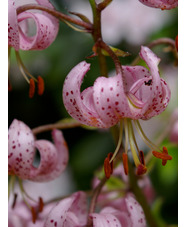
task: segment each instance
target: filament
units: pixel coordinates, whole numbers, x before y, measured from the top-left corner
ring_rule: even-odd
[[[120,122],[120,125],[119,138],[117,146],[111,159],[110,158],[110,163],[113,161],[119,150],[122,142],[123,134],[123,118]]]
[[[157,150],[161,151],[159,147],[152,143],[147,137],[143,131],[140,124],[138,120],[134,120],[134,123],[138,132],[145,144],[153,150]]]

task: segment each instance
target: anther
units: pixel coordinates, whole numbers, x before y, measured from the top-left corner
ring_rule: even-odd
[[[122,156],[123,163],[124,169],[125,174],[128,175],[128,157],[126,153],[123,153]]]
[[[111,158],[112,158],[113,154],[111,151],[107,156],[108,157],[111,169],[111,175],[113,172],[113,161],[110,162]]]
[[[152,154],[157,158],[162,159],[162,165],[165,165],[167,162],[167,160],[172,160],[172,156],[168,155],[168,151],[166,147],[163,147],[163,149],[162,153],[156,151],[152,151]]]
[[[139,151],[139,156],[141,164],[145,166],[145,162],[144,155],[143,151]]]
[[[14,194],[14,199],[12,204],[12,208],[13,210],[16,204],[17,198],[17,193]]]
[[[31,99],[34,95],[35,91],[35,83],[33,79],[31,77],[30,81],[29,85],[30,84],[29,92],[29,96]]]
[[[144,165],[143,164],[139,164],[137,168],[136,174],[138,175],[142,175],[146,173],[147,169],[148,168]]]
[[[40,196],[39,199],[39,212],[42,212],[43,210],[44,205],[43,200]]]
[[[104,169],[106,178],[109,179],[111,174],[112,170],[109,160],[109,159],[107,156],[104,161]]]
[[[168,155],[168,151],[166,147],[163,147],[163,153]],[[165,166],[167,162],[167,160],[163,159],[162,161],[162,165]]]
[[[38,76],[38,95],[42,95],[44,91],[44,81],[42,77],[40,76]]]
[[[32,218],[32,222],[35,223],[36,221],[37,215],[35,210],[34,207],[31,207]]]

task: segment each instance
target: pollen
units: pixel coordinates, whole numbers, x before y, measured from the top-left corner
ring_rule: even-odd
[[[139,151],[139,156],[141,164],[145,166],[145,162],[144,155],[143,151]]]
[[[112,170],[111,166],[109,162],[109,158],[107,156],[104,161],[104,169],[106,178],[109,179],[111,174]]]
[[[33,79],[31,78],[29,82],[30,87],[29,88],[29,97],[32,98],[33,98],[35,91],[35,83]]]
[[[40,76],[38,76],[37,80],[38,78],[38,95],[42,95],[44,91],[44,81],[42,77]]]
[[[31,207],[32,218],[32,222],[35,223],[37,218],[36,212],[34,208],[35,207]]]
[[[128,157],[126,153],[123,153],[122,156],[123,163],[124,169],[125,174],[128,175]]]
[[[42,212],[43,210],[44,205],[43,200],[40,196],[39,199],[39,212]]]
[[[153,155],[157,158],[162,159],[162,165],[165,166],[168,160],[172,160],[172,156],[168,155],[168,151],[166,147],[163,147],[163,150],[161,154],[161,152],[153,151],[152,152]]]

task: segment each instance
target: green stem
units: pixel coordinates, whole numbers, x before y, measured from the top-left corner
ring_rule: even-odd
[[[95,43],[97,43],[98,40],[102,40],[101,25],[101,12],[103,12],[98,9],[98,6],[95,1],[96,0],[89,0],[92,9],[93,17],[93,28],[92,35]],[[102,54],[100,46],[99,48],[98,46],[97,51],[99,64],[100,68],[101,76],[103,76],[107,77],[108,74],[107,69],[106,60],[104,55]]]
[[[137,176],[134,174],[133,169],[133,168],[130,162],[128,162],[129,166],[129,176],[130,186],[138,202],[139,202],[143,209],[147,222],[148,223],[150,227],[158,227],[158,224],[157,224],[154,216],[151,211],[151,209],[146,199],[144,194],[139,186],[138,187],[137,180]]]

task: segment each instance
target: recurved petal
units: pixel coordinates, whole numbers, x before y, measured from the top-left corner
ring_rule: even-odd
[[[14,0],[8,0],[8,45],[11,46],[17,51],[19,50],[19,35],[17,19],[17,15],[16,11],[15,2]]]
[[[171,97],[171,93],[170,89],[167,84],[163,79],[160,79],[161,83],[161,89],[159,89],[158,94],[152,101],[152,105],[150,107],[147,111],[142,118],[143,119],[145,120],[157,115],[158,115],[164,111],[168,105]]]
[[[25,50],[41,50],[47,48],[55,39],[58,32],[58,22],[54,24],[50,17],[49,18],[48,15],[46,15],[40,13],[24,12],[18,15],[18,19],[20,30],[20,34],[19,32],[20,38],[20,49]],[[30,36],[23,30],[21,26],[21,22],[28,19],[32,19],[35,23],[36,30],[36,34],[32,36]],[[26,30],[29,31],[28,27]]]
[[[128,207],[128,212],[129,212],[132,223],[132,227],[146,227],[146,220],[144,214],[144,213],[141,206],[139,204],[131,195],[127,195],[127,197],[125,198],[127,209]]]
[[[56,178],[57,177],[63,172],[67,165],[68,159],[68,150],[67,145],[65,141],[61,132],[61,131],[57,130],[53,130],[52,134],[54,140],[54,144],[46,140],[39,140],[35,141],[35,147],[37,148],[40,153],[40,163],[38,167],[39,168],[32,167],[30,174],[30,180],[37,181],[49,181]]]
[[[93,88],[93,95],[96,111],[105,125],[106,127],[110,127],[116,124],[121,118],[126,117],[131,115],[131,111],[130,111],[127,98],[123,87],[123,83],[122,78],[120,74],[119,74],[109,78],[101,77],[99,77],[95,82]]]
[[[9,174],[14,174],[18,176],[23,179],[28,179],[28,178],[30,174],[30,169],[32,165],[34,158],[35,153],[34,142],[34,138],[33,134],[31,130],[27,125],[22,122],[18,120],[14,119],[12,123],[9,128],[8,137],[8,166]]]
[[[93,226],[98,227],[122,227],[122,226],[120,222],[117,217],[113,214],[112,213],[108,213],[100,212],[102,213],[97,214],[99,213],[94,213],[90,214],[91,219],[92,217],[93,222]]]
[[[150,7],[157,8],[161,8],[162,10],[166,10],[164,9],[168,10],[172,9],[178,6],[178,0],[138,0],[145,5],[149,6]]]
[[[82,82],[84,77],[89,69],[90,69],[90,64],[85,62],[86,61],[82,61],[71,70],[67,76],[64,83],[63,90],[63,100],[65,107],[70,115],[75,119],[79,121],[83,124],[98,127],[102,124],[96,112],[93,101],[93,91],[92,87],[90,87],[81,93],[80,91]]]
[[[48,216],[44,225],[44,227],[63,226],[83,226],[86,224],[87,218],[87,210],[86,199],[86,195],[84,192],[80,191],[75,193],[71,196],[67,198],[60,201],[51,211]]]

